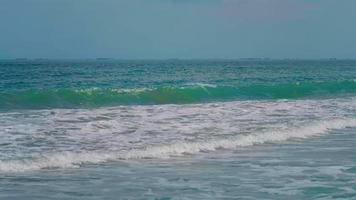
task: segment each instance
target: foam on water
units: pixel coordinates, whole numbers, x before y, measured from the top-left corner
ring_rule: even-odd
[[[112,152],[97,152],[93,151],[81,152],[63,152],[51,154],[45,154],[28,159],[5,161],[0,161],[0,172],[4,173],[11,172],[19,172],[52,168],[78,167],[83,164],[88,163],[98,163],[113,160],[125,159],[123,160],[134,159],[161,158],[168,158],[174,156],[181,156],[185,154],[194,154],[202,152],[214,151],[218,149],[234,149],[237,147],[243,147],[266,143],[282,142],[291,139],[304,139],[310,137],[328,133],[331,129],[341,129],[349,127],[356,127],[356,118],[350,118],[348,119],[335,119],[327,121],[320,121],[308,124],[303,127],[295,127],[288,130],[268,132],[251,134],[228,138],[217,138],[212,140],[193,142],[180,142],[166,145],[150,146],[143,149],[134,149],[126,151]]]
[[[125,199],[231,199],[238,197],[244,199],[324,199],[328,198],[355,199],[356,195],[356,144],[356,61],[330,59],[310,61],[296,60],[209,60],[172,60],[160,61],[62,61],[0,61],[0,199],[46,199],[50,197],[64,199],[114,199],[118,197]]]
[[[356,125],[356,104],[355,97],[328,99],[290,100],[240,101],[178,105],[150,105],[120,106],[90,109],[66,109],[28,110],[8,112],[0,112],[0,171],[4,173],[36,170],[48,168],[55,168],[78,167],[85,163],[99,163],[114,160],[122,160],[153,158],[157,159],[214,151],[218,149],[233,149],[267,143],[283,142],[290,139],[305,138],[327,133],[332,129],[342,129],[348,126],[352,127]],[[202,153],[201,156],[210,155],[206,153]]]

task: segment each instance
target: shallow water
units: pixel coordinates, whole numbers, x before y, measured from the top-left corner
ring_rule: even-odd
[[[355,154],[356,148],[355,129],[348,128],[341,131],[334,131],[324,137],[314,137],[307,140],[286,142],[288,143],[269,144],[239,149],[233,152],[220,151],[203,156],[194,155],[176,158],[128,161],[116,161],[105,163],[87,164],[78,168],[58,169],[49,169],[31,172],[6,174],[1,177],[0,186],[0,198],[5,199],[53,199],[287,199],[352,199],[356,197],[356,158]]]
[[[117,61],[104,62],[84,61],[28,61],[24,62],[2,61],[0,65],[2,78],[0,88],[0,199],[95,199],[316,199],[356,199],[356,94],[356,61],[275,61],[253,62],[221,61]]]

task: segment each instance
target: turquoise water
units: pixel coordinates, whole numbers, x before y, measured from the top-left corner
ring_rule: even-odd
[[[0,67],[0,199],[250,199],[355,199],[356,193],[356,60],[314,60],[307,61],[285,60],[245,61],[210,60],[124,61],[109,60],[105,61],[58,61],[52,60],[20,61],[2,60]]]

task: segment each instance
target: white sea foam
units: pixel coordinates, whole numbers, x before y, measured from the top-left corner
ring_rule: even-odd
[[[219,137],[214,139],[191,142],[179,142],[163,145],[154,145],[139,149],[100,152],[98,151],[74,152],[67,151],[63,152],[49,154],[49,153],[33,157],[29,159],[17,160],[0,161],[0,173],[19,172],[31,171],[35,170],[55,168],[59,168],[78,167],[86,163],[98,163],[116,160],[147,159],[150,158],[165,159],[174,156],[182,156],[186,154],[194,154],[204,152],[214,151],[218,149],[234,149],[238,147],[244,147],[267,143],[274,143],[281,142],[292,139],[303,139],[328,133],[330,130],[337,129],[341,129],[349,127],[356,127],[356,118],[343,118],[341,119],[333,119],[326,121],[318,121],[311,123],[305,124],[301,127],[295,127],[284,130],[278,130],[259,133],[254,133],[232,137],[223,138]]]
[[[144,87],[140,88],[136,88],[126,89],[122,88],[112,89],[105,89],[105,90],[118,93],[127,93],[136,94],[151,91],[153,91],[159,88],[149,88]],[[185,85],[187,86],[175,87],[165,87],[167,88],[176,89],[174,88],[180,89],[184,89],[188,87],[194,88],[216,88],[217,86],[218,85],[203,83],[193,83],[189,84]],[[104,90],[96,87],[92,87],[94,88],[83,89],[79,89],[75,90],[76,92],[81,93],[85,93],[90,95],[94,93],[95,92],[99,92]]]

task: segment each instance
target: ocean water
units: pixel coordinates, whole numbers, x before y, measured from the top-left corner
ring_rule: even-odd
[[[356,199],[356,61],[350,60],[175,60],[158,61],[152,60],[127,61],[105,60],[1,60],[0,65],[0,199],[250,199]]]

